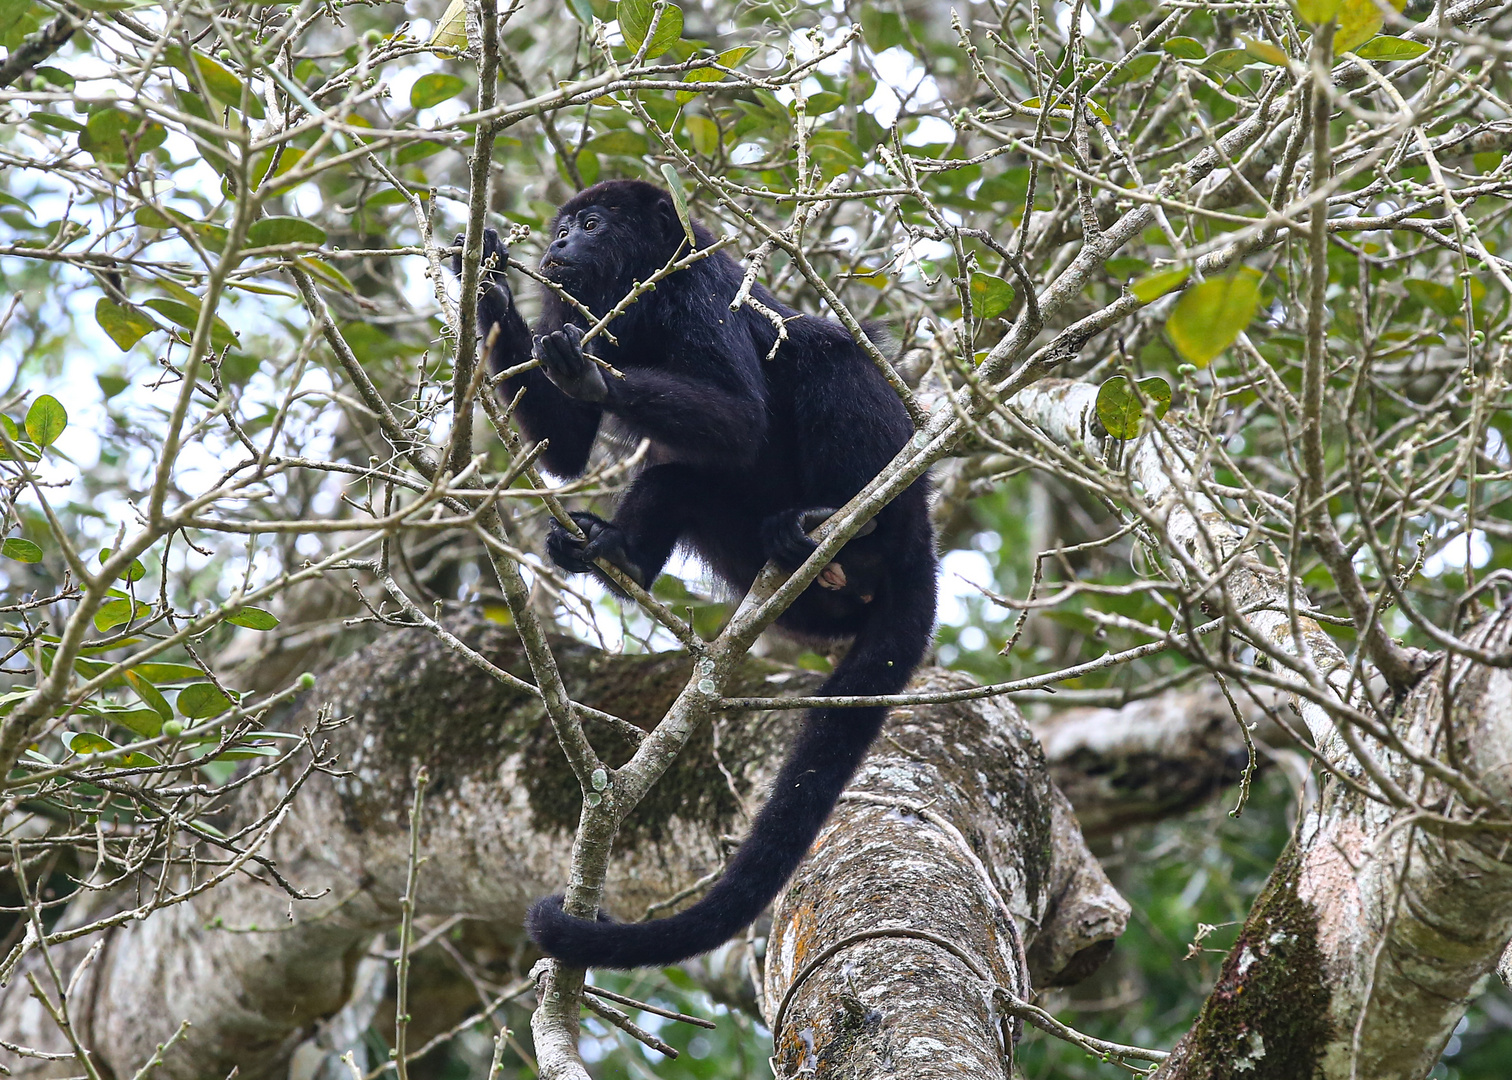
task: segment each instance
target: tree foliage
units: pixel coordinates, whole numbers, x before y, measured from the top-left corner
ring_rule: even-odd
[[[645,448],[603,447],[586,478],[558,486],[538,473],[476,360],[475,303],[446,271],[459,232],[471,282],[485,225],[509,236],[516,293],[528,308],[546,223],[565,196],[611,176],[658,179],[787,303],[842,319],[896,376],[920,429],[883,481],[934,465],[947,597],[937,657],[1042,709],[1133,701],[1218,673],[1237,698],[1276,686],[1318,713],[1286,753],[1311,754],[1324,721],[1389,751],[1392,712],[1430,655],[1496,668],[1509,661],[1470,644],[1466,628],[1500,603],[1512,554],[1512,421],[1508,414],[1512,99],[1505,9],[1480,0],[1399,9],[1373,0],[1306,0],[1285,4],[929,2],[583,0],[383,4],[0,0],[0,480],[3,484],[0,857],[18,883],[0,896],[0,981],[38,947],[76,888],[125,889],[140,916],[183,902],[229,873],[258,872],[300,897],[257,852],[278,811],[224,832],[217,816],[249,784],[301,784],[334,768],[311,731],[279,732],[276,720],[330,659],[397,625],[429,627],[447,608],[476,608],[515,627],[533,652],[531,679],[589,794],[585,834],[606,838],[666,765],[638,759],[599,805],[595,757],[550,660],[551,631],[630,651],[691,646],[709,666],[667,714],[695,726],[772,609],[744,615],[692,564],[629,602],[561,576],[537,555],[550,516],[610,501]],[[1272,785],[1237,825],[1173,824],[1120,841],[1138,926],[1105,996],[1142,1003],[1128,1028],[1086,1013],[1103,1038],[1168,1046],[1187,1028],[1214,976],[1201,954],[1245,913],[1291,824],[1263,747],[1246,761],[1244,785]],[[1156,431],[1214,515],[1187,551],[1176,548],[1132,461]],[[1015,402],[1050,375],[1102,388],[1081,423],[1108,451],[1090,462]],[[732,1036],[676,1031],[686,1058],[650,1067],[665,1077],[760,1072],[753,1020]],[[1450,1044],[1449,1075],[1488,1077],[1509,1000],[1492,994]],[[1050,1040],[1026,1052],[1030,1075],[1114,1075]],[[648,1072],[640,1048],[590,1028],[600,1075]],[[1278,584],[1261,609],[1240,610],[1230,574],[1245,559]],[[1432,812],[1504,826],[1512,806],[1467,798]],[[1302,618],[1318,623],[1341,666],[1320,672]],[[833,658],[762,639],[758,649],[821,670]],[[704,1004],[681,974],[656,989],[684,1012]],[[585,854],[576,902],[593,904],[604,867]],[[466,1034],[439,1076],[493,1050]],[[851,505],[851,533],[886,500],[885,485]],[[1269,641],[1252,632],[1257,610],[1291,627]]]

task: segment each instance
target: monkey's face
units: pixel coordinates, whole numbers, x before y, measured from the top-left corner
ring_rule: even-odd
[[[637,280],[645,280],[675,254],[682,231],[665,193],[639,182],[612,182],[583,193],[562,207],[551,224],[551,236],[539,267],[545,276],[594,308],[612,306],[629,291]]]
[[[612,271],[609,264],[618,261],[614,256],[617,245],[611,239],[611,211],[592,205],[573,214],[561,213],[553,223],[551,239],[539,267],[547,278],[570,289],[601,279],[606,271]]]

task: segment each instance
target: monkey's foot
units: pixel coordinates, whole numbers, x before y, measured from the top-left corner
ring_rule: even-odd
[[[596,573],[595,559],[603,559],[644,587],[644,575],[628,555],[626,548],[626,535],[622,530],[590,513],[574,512],[569,515],[585,536],[582,540],[573,536],[557,522],[553,521],[546,540],[547,552],[553,563],[568,573]]]
[[[838,511],[835,507],[811,507],[782,511],[764,519],[761,530],[765,556],[787,569],[794,569],[806,560],[818,546],[807,534],[818,528]],[[830,589],[839,589],[845,586],[845,575],[838,563],[831,562],[818,578],[821,586]],[[876,519],[871,519],[856,532],[857,538],[870,534],[876,527]]]

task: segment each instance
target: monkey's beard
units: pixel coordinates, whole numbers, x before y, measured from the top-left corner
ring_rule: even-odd
[[[539,268],[543,276],[554,283],[567,287],[580,280],[581,276],[572,264],[551,260],[543,260]]]

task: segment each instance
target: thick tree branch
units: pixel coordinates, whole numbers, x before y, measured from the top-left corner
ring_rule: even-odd
[[[1066,804],[1050,783],[1039,746],[1012,706],[973,702],[900,709],[815,846],[813,854],[775,905],[765,970],[765,1014],[774,1034],[780,1076],[816,1071],[827,1077],[1009,1077],[1015,1024],[992,1006],[994,986],[1024,1000],[1031,985],[1077,981],[1100,963],[1127,921],[1129,909],[1089,854]],[[966,681],[959,675],[930,671],[923,680],[933,686]]]
[[[282,1076],[292,1049],[351,994],[354,969],[374,935],[398,924],[407,871],[408,813],[418,766],[430,773],[419,847],[426,860],[415,893],[417,916],[470,915],[518,928],[528,901],[567,878],[581,792],[534,695],[499,683],[434,635],[413,631],[392,634],[331,669],[287,727],[306,726],[321,705],[351,720],[331,736],[346,776],[317,776],[302,790],[266,850],[286,878],[318,898],[296,902],[268,881],[244,873],[200,897],[114,929],[69,996],[75,1030],[104,1069],[129,1077],[187,1020],[193,1025],[166,1051],[155,1075],[170,1080],[225,1076],[236,1065],[242,1078]],[[935,910],[928,925],[955,940],[993,945],[993,978],[1022,996],[1021,936],[1044,981],[1084,968],[1104,953],[1128,914],[1054,799],[1036,742],[1012,711],[973,702],[916,708],[898,718],[805,873],[848,881],[865,896],[883,895],[907,875],[960,882],[959,904]],[[617,839],[606,890],[613,913],[629,919],[719,868],[726,849],[720,837],[743,828],[742,806],[757,803],[784,755],[798,712],[722,714],[717,751],[706,726],[628,818]],[[571,697],[646,728],[658,721],[689,679],[690,660],[678,655],[612,657],[577,643],[556,643]],[[41,955],[34,947],[0,999],[0,1039],[66,1053],[30,995],[24,973]],[[452,626],[461,641],[521,677],[530,670],[513,631],[482,622]],[[736,692],[758,695],[809,689],[818,678],[750,661],[732,679]],[[978,1020],[983,998],[925,1018],[920,1035],[949,1040]],[[606,761],[621,762],[635,749],[618,728],[588,715],[585,728]],[[880,820],[901,846],[850,845],[855,824]],[[25,1076],[63,1075],[71,1064],[14,1058],[0,1050],[0,1061]],[[48,951],[66,979],[82,959],[89,941],[57,942]],[[86,894],[65,915],[65,927],[114,902],[108,894]],[[237,819],[253,815],[278,794],[268,784],[251,786]],[[920,811],[866,802],[860,794],[930,803]],[[806,1011],[827,982],[818,975],[793,1006]],[[824,917],[854,917],[855,907],[838,897]],[[961,677],[933,671],[923,677],[932,685],[960,684]],[[813,892],[805,875],[783,903]],[[537,1047],[573,1062],[570,1045]],[[1013,925],[991,890],[1005,898]]]
[[[1210,680],[1116,708],[1072,708],[1031,724],[1044,748],[1053,781],[1070,800],[1083,833],[1090,837],[1110,835],[1135,825],[1171,817],[1193,808],[1240,779],[1250,759],[1239,722],[1255,725],[1255,738],[1274,745],[1290,742],[1290,737],[1249,694],[1236,697],[1240,718],[1216,683]],[[1268,761],[1262,753],[1255,763],[1262,768]]]
[[[1163,1080],[1242,1075],[1252,1080],[1306,1077],[1414,1080],[1430,1071],[1483,977],[1494,970],[1512,933],[1512,859],[1505,825],[1477,829],[1449,786],[1430,779],[1402,756],[1376,746],[1378,756],[1397,784],[1419,793],[1421,803],[1463,823],[1444,826],[1442,818],[1361,798],[1347,784],[1330,780],[1255,905],[1196,1024],[1157,1075]],[[1512,673],[1446,658],[1404,703],[1396,725],[1404,742],[1427,753],[1448,755],[1507,806],[1512,805]],[[1478,626],[1471,639],[1489,648],[1505,648],[1512,639],[1512,609],[1504,609]]]

